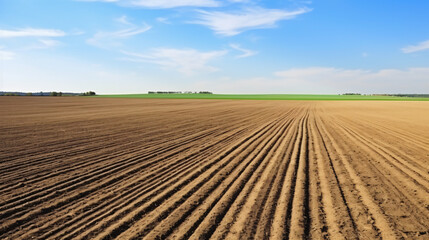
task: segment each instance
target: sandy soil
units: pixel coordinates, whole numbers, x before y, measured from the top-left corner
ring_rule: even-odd
[[[429,239],[429,102],[350,102],[183,100],[105,99],[73,97],[0,97],[0,239],[7,239],[287,239]]]

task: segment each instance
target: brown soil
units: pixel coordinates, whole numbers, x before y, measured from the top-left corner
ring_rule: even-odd
[[[429,239],[429,102],[346,102],[278,101],[177,100],[109,99],[72,97],[0,97],[0,239],[283,239],[403,239]]]

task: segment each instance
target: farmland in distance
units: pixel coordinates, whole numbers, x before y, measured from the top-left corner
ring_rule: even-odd
[[[429,102],[339,101],[285,101],[153,99],[86,98],[80,97],[48,98],[39,97],[1,97],[0,102],[0,133],[0,239],[252,239],[376,239],[429,238]]]

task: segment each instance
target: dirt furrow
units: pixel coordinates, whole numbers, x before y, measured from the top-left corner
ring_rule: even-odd
[[[79,209],[74,210],[73,217],[71,223],[67,223],[60,219],[51,224],[54,226],[61,222],[61,227],[54,230],[57,231],[61,230],[61,228],[69,226],[74,232],[79,230],[78,224],[88,228],[91,224],[86,221],[94,223],[102,219],[108,214],[102,209],[105,208],[112,209],[122,204],[122,200],[125,196],[130,200],[136,198],[151,189],[157,187],[160,183],[164,184],[168,184],[173,176],[176,181],[180,179],[180,176],[176,177],[177,174],[181,175],[183,171],[189,171],[197,167],[196,165],[201,162],[204,152],[209,149],[213,152],[216,148],[212,147],[225,141],[230,143],[232,136],[244,130],[240,129],[236,132],[233,132],[230,137],[223,136],[216,142],[212,142],[207,146],[197,152],[190,153],[160,168],[156,168],[152,171],[139,176],[139,179],[134,179],[128,184],[119,188],[113,188],[111,194],[95,200],[90,204],[87,203]],[[46,239],[49,235],[44,234],[42,237]],[[83,222],[79,223],[80,218],[83,218]],[[83,216],[78,216],[79,212],[83,214]],[[98,214],[99,216],[94,217],[93,214]],[[116,192],[122,192],[119,196]],[[104,191],[110,192],[108,188]],[[127,196],[131,194],[131,198]],[[71,217],[63,217],[67,219]],[[52,234],[55,232],[51,232],[48,234]],[[91,209],[89,211],[85,209]],[[66,237],[60,237],[63,239]]]
[[[250,149],[247,154],[242,157],[243,161],[239,161],[240,165],[232,170],[228,171],[228,167],[224,168],[231,174],[223,174],[223,168],[211,182],[194,193],[187,199],[185,203],[176,209],[170,207],[169,211],[172,211],[169,219],[176,223],[170,224],[174,226],[181,221],[191,214],[193,210],[198,206],[194,203],[204,202],[209,197],[213,191],[221,192],[224,194],[214,194],[215,198],[213,202],[207,201],[207,205],[212,206],[216,204],[219,199],[229,199],[227,196],[231,194],[235,195],[241,191],[242,187],[238,188],[234,187],[235,185],[244,186],[256,169],[260,166],[265,154],[272,148],[275,142],[275,138],[279,136],[279,132],[287,127],[287,122],[282,121],[280,125],[278,122],[272,132],[268,132],[267,134],[273,132],[277,135],[271,138],[263,138],[262,145],[256,145],[256,148]],[[174,227],[169,227],[167,232],[152,230],[151,228],[156,225],[147,224],[146,220],[144,230],[131,238],[136,239],[146,235],[145,233],[153,234],[154,236],[147,235],[147,238],[158,237],[162,238],[168,236]],[[161,228],[169,225],[168,219],[165,219],[165,224],[162,224]],[[222,182],[222,185],[219,190],[218,188]],[[179,221],[174,219],[179,217]],[[123,236],[127,239],[127,234]],[[232,177],[224,178],[229,175]],[[215,218],[219,219],[219,215]],[[222,191],[223,186],[227,186],[223,189]],[[206,217],[206,214],[201,215]],[[233,173],[238,172],[237,175]],[[155,223],[158,224],[159,220]],[[157,219],[160,217],[154,217]]]
[[[314,141],[318,173],[320,177],[320,190],[322,193],[323,212],[326,219],[326,229],[323,229],[328,232],[328,236],[332,239],[354,239],[358,238],[356,224],[351,214],[350,208],[346,199],[343,189],[339,180],[337,172],[334,167],[332,161],[333,161],[327,148],[323,136],[318,127],[316,121],[314,121],[311,128]]]
[[[387,154],[374,140],[370,146],[365,139],[355,132],[343,126],[341,127],[350,138],[355,139],[360,142],[356,144],[361,147],[374,159],[380,159],[376,162],[381,165],[382,165],[385,170],[390,170],[392,175],[398,179],[402,184],[407,189],[414,192],[414,197],[421,199],[421,203],[429,207],[429,195],[428,182],[429,180],[415,172],[411,169],[405,167],[407,166],[402,162],[400,157],[393,157],[389,154]],[[406,180],[408,177],[410,180]]]
[[[429,105],[425,103],[401,102],[246,101],[141,99],[61,98],[2,97],[0,101],[0,111],[9,113],[0,119],[0,239],[278,239],[426,239],[429,235],[429,126]]]
[[[398,236],[393,229],[391,224],[388,220],[379,206],[369,192],[364,183],[352,165],[346,157],[342,150],[334,139],[329,132],[325,130],[323,123],[321,128],[325,135],[329,140],[334,148],[343,164],[347,172],[354,184],[356,189],[361,197],[361,201],[367,206],[367,209],[374,221],[374,223],[382,238],[387,239],[394,239],[398,238]]]
[[[302,139],[304,135],[304,118],[301,118],[299,124],[298,134],[294,144],[292,153],[290,156],[290,162],[288,167],[286,170],[286,175],[281,190],[280,197],[277,203],[273,218],[273,223],[270,232],[270,238],[277,239],[284,239],[288,238],[290,230],[290,226],[292,201],[294,193],[296,181],[296,175],[298,170],[299,164],[299,156],[300,150],[302,143]]]
[[[247,237],[248,238],[255,233],[256,228],[250,228],[253,224],[246,221],[253,220],[258,220],[254,218],[249,219],[249,215],[252,214],[252,209],[255,214],[261,207],[262,201],[258,201],[258,198],[265,198],[271,186],[274,176],[273,172],[274,166],[278,166],[278,162],[273,157],[275,153],[280,152],[279,148],[284,138],[293,126],[294,123],[288,123],[287,128],[283,129],[274,145],[263,159],[263,164],[253,174],[246,185],[242,189],[241,191],[232,203],[228,210],[213,233],[212,238],[216,239],[223,238],[246,238],[244,235],[251,235]]]
[[[177,192],[182,188],[189,185],[189,183],[196,179],[202,174],[205,174],[209,178],[213,177],[216,173],[228,164],[232,160],[231,158],[242,151],[246,145],[251,144],[256,141],[258,136],[270,130],[274,125],[270,124],[258,130],[252,135],[240,141],[241,143],[237,145],[234,145],[223,153],[213,158],[214,159],[190,174],[180,182],[163,191],[163,194],[158,193],[154,196],[160,195],[156,199],[146,204],[147,199],[142,198],[135,203],[130,205],[135,207],[123,210],[119,213],[109,218],[112,220],[105,220],[104,226],[103,228],[107,227],[106,232],[110,232],[101,237],[106,239],[114,237],[114,235],[118,235],[127,229],[129,225],[128,222],[136,222],[134,221],[140,219],[149,211],[151,211],[162,202]],[[93,236],[99,232],[99,227],[92,229],[89,234]],[[225,161],[225,157],[232,154],[232,156],[229,156]],[[222,159],[222,162],[217,162]],[[199,184],[204,184],[204,181]]]

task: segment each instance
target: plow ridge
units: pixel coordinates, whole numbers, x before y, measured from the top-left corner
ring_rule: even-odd
[[[119,197],[114,194],[110,195],[98,200],[90,205],[85,207],[90,209],[89,211],[85,211],[81,217],[76,217],[71,221],[76,222],[92,214],[98,214],[101,216],[97,216],[90,220],[92,222],[86,223],[85,228],[93,225],[96,220],[100,220],[104,216],[109,215],[105,213],[101,214],[103,208],[107,208],[111,205],[109,213],[112,215],[113,209],[117,208],[113,204],[123,205],[121,202],[117,203],[116,201],[125,197],[129,198],[128,203],[140,196],[158,187],[159,183],[159,175],[162,175],[162,179],[163,184],[167,184],[166,180],[170,182],[170,178],[178,174],[182,174],[181,169],[186,169],[189,171],[196,167],[193,161],[197,156],[196,152],[187,155],[184,159],[162,167],[154,172],[147,174],[149,175],[141,176],[141,180],[136,180],[127,186],[122,187],[128,191],[122,193]],[[56,231],[60,230],[60,229],[69,225],[75,228],[83,224],[71,225],[71,224],[64,224],[59,228],[57,227]],[[223,141],[229,142],[232,136],[221,139],[219,142],[212,143],[215,145],[220,143]],[[199,153],[205,149],[208,149],[212,146],[208,146],[198,152]],[[243,130],[239,130],[234,134],[239,133]],[[131,198],[126,196],[133,194]],[[171,171],[171,167],[176,170]],[[84,212],[83,208],[80,212]],[[43,237],[47,237],[46,233]],[[180,180],[180,177],[175,179]],[[78,214],[79,210],[75,213]],[[54,222],[53,225],[57,225]]]
[[[350,208],[348,204],[345,196],[344,191],[341,186],[338,175],[333,165],[331,157],[322,134],[316,122],[314,122],[314,128],[315,126],[317,136],[315,138],[315,142],[318,147],[317,151],[320,155],[323,151],[326,155],[327,165],[329,166],[329,170],[325,168],[325,167],[321,160],[317,161],[320,172],[321,178],[321,182],[323,194],[323,201],[327,210],[323,212],[325,212],[327,220],[331,223],[329,224],[332,228],[328,228],[329,235],[335,239],[341,237],[340,231],[341,232],[340,228],[338,225],[339,220],[336,215],[341,214],[335,209],[333,196],[331,192],[336,191],[330,189],[328,176],[330,171],[334,181],[336,190],[338,190],[339,194],[340,195],[336,197],[341,199],[340,203],[337,200],[336,204],[342,204],[345,208],[346,212],[341,215],[347,219],[352,227],[349,231],[353,231],[353,235],[357,235],[357,229],[355,221],[352,216]],[[320,138],[321,143],[322,144],[318,143]]]
[[[4,120],[0,119],[0,131],[6,133],[0,146],[0,239],[307,239],[406,239],[427,238],[429,230],[429,136],[424,117],[420,120],[409,116],[429,110],[429,106],[409,104],[409,108],[394,112],[396,102],[367,104],[368,110],[357,109],[351,116],[350,112],[356,105],[344,102],[227,101],[207,100],[129,100],[118,102],[114,100],[88,98],[85,109],[75,105],[68,114],[53,104],[45,105],[49,98],[37,98],[31,109],[21,105],[20,114],[15,116],[13,112]],[[50,109],[43,117],[23,118],[25,112],[32,113],[43,106]],[[388,119],[389,114],[400,116],[400,120]],[[0,104],[2,110],[7,111],[7,104]],[[420,134],[412,126],[422,128]],[[76,101],[72,98],[63,101]]]

